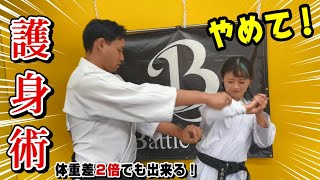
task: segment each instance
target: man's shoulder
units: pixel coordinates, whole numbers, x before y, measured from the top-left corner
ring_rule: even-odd
[[[73,79],[77,79],[79,80],[84,78],[87,79],[98,79],[115,80],[119,80],[121,79],[123,81],[122,79],[108,72],[99,70],[100,71],[98,71],[94,69],[87,69],[80,66],[78,66],[72,73],[69,79],[69,80]]]

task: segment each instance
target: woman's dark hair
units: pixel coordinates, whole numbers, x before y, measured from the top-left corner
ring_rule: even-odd
[[[221,72],[222,83],[219,91],[225,91],[223,80],[224,77],[226,73],[231,72],[233,72],[234,75],[238,77],[244,77],[242,78],[253,80],[253,66],[250,62],[249,60],[242,56],[233,56],[235,57],[231,57],[228,59],[226,61],[222,66],[221,70],[220,74]],[[244,96],[246,100],[247,99],[252,99],[253,97],[253,95],[249,88],[249,86]]]
[[[122,26],[113,21],[108,20],[92,19],[86,26],[83,32],[83,42],[86,53],[87,52],[92,50],[94,41],[99,38],[104,38],[107,42],[111,42],[117,39],[121,39],[125,37],[126,33],[126,29]]]
[[[238,77],[245,77],[243,78],[252,80],[253,78],[253,68],[249,60],[244,57],[240,56],[235,56],[237,57],[230,57],[223,65],[221,69],[221,77],[224,78],[225,74],[228,72],[233,72],[234,75]]]

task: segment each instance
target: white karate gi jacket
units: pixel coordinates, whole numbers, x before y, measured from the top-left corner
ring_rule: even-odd
[[[271,146],[273,144],[276,130],[275,126],[270,120],[269,115],[265,112],[265,119],[267,119],[267,124],[268,128],[263,128],[257,124],[255,114],[244,114],[246,111],[242,101],[237,101],[233,100],[231,104],[220,110],[213,109],[206,106],[201,107],[200,110],[202,118],[200,125],[202,129],[203,133],[201,141],[196,145],[197,151],[221,160],[235,162],[242,162],[247,160],[247,155],[253,139],[255,144],[262,148]],[[197,166],[197,177],[195,178],[188,177],[187,179],[208,180],[217,179],[218,174],[217,170],[203,163],[197,158],[194,162]],[[226,176],[226,180],[246,180],[246,171],[240,171],[237,173]],[[245,103],[249,102],[244,101]]]
[[[137,130],[147,135],[155,138],[159,138],[161,134],[155,134],[158,123],[145,123],[148,122],[171,121],[176,99],[176,90],[175,88],[146,83],[141,85],[125,82],[114,75],[99,68],[82,57],[78,66],[72,74],[68,82],[65,103],[63,111],[67,114],[67,128],[71,132],[76,162],[83,162],[104,163],[113,162],[135,162],[137,148],[135,132]]]

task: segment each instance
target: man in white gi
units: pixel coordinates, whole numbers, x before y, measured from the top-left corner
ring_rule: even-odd
[[[191,128],[185,132],[169,123],[154,123],[161,121],[171,121],[175,106],[184,106],[196,104],[205,104],[211,107],[220,109],[231,103],[231,97],[225,93],[219,93],[211,94],[198,91],[180,90],[176,88],[147,83],[139,85],[124,81],[113,74],[117,70],[124,59],[123,52],[125,45],[124,39],[126,32],[123,26],[119,26],[116,22],[105,20],[93,19],[86,27],[83,33],[83,41],[86,53],[85,58],[81,58],[78,66],[71,75],[67,87],[65,103],[63,111],[67,114],[67,126],[71,133],[76,162],[88,162],[99,163],[118,162],[122,163],[135,161],[137,148],[135,135],[136,130],[156,139],[160,136],[155,132],[162,132],[166,134],[174,135],[180,138],[193,139],[190,136],[199,136],[195,139],[200,138],[199,131]],[[189,136],[190,132],[194,135]]]

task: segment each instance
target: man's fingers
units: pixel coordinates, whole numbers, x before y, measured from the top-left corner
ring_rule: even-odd
[[[186,134],[185,135],[185,143],[195,144],[201,139],[202,135],[202,130],[198,127],[194,125],[189,125],[184,129]]]
[[[193,138],[197,137],[197,132],[195,128],[194,129],[193,125],[188,125],[186,128],[188,136],[191,138]]]
[[[198,141],[195,139],[190,139],[188,143],[191,144],[196,144]]]
[[[223,91],[224,100],[226,104],[226,106],[231,104],[232,100],[231,96],[224,92]]]
[[[199,126],[198,129],[199,141],[202,137],[202,130]]]
[[[197,132],[196,135],[197,133],[196,140],[199,141],[201,139],[202,135],[202,131],[200,127],[195,126],[196,132]]]
[[[194,133],[194,137],[197,141],[198,140],[202,137],[202,131],[200,127],[193,125],[190,126],[193,128]]]
[[[229,95],[228,95],[224,92],[219,92],[217,93],[211,94],[210,98],[207,104],[210,107],[221,110],[223,108],[229,104],[231,103],[231,99]]]
[[[225,94],[226,98],[228,102],[227,104],[229,104],[227,105],[231,104],[232,101],[232,97],[226,93]]]

